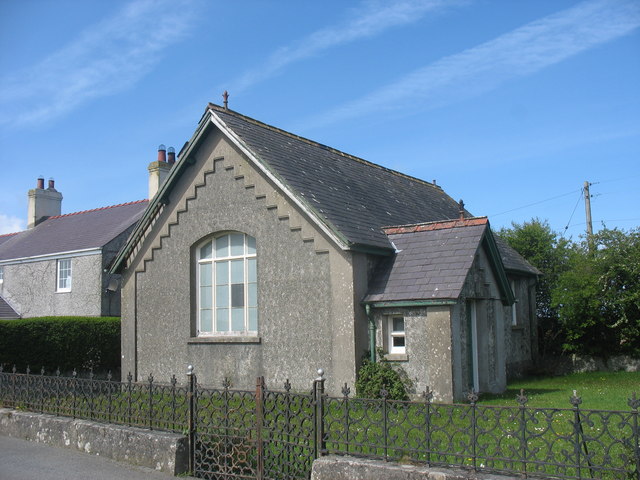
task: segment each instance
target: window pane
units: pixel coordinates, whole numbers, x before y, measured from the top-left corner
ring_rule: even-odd
[[[396,336],[398,337],[393,337],[393,347],[404,347],[405,345],[405,337],[403,336]]]
[[[216,280],[216,285],[221,285],[229,283],[228,274],[228,267],[229,261],[224,261],[222,262],[216,262],[215,266]]]
[[[229,285],[217,285],[216,288],[216,306],[225,308],[229,306]]]
[[[257,305],[257,284],[255,283],[251,283],[247,285],[248,293],[247,291],[248,295],[247,303],[249,307],[256,307]]]
[[[200,308],[204,309],[208,309],[212,308],[212,291],[211,287],[207,286],[208,287],[201,287],[200,292]]]
[[[232,331],[244,331],[244,308],[232,308]]]
[[[200,332],[212,332],[212,310],[205,309],[200,311]]]
[[[204,263],[200,265],[200,286],[208,286],[212,285],[212,267],[211,263]]]
[[[216,258],[221,258],[229,256],[229,250],[228,246],[229,236],[225,235],[216,239],[215,244],[216,242]]]
[[[247,254],[250,255],[255,255],[256,253],[256,242],[255,238],[248,235],[246,235],[247,249]]]
[[[224,332],[229,331],[229,310],[226,308],[218,308],[216,311],[216,331],[220,332]]]
[[[234,284],[240,283],[244,283],[244,262],[243,258],[238,260],[233,260],[229,263],[231,263],[231,283]]]
[[[244,284],[231,284],[231,303],[232,307],[244,307]]]
[[[251,331],[256,332],[257,330],[257,308],[250,308],[252,307],[248,308],[248,330]]]
[[[240,256],[244,255],[244,234],[229,234],[230,239],[231,249],[231,256]]]
[[[257,281],[256,258],[249,258],[248,260],[247,258],[248,268],[248,276],[247,281],[250,282],[257,282]]]
[[[393,321],[393,331],[396,332],[404,332],[404,319],[402,318],[394,318]]]
[[[208,243],[201,247],[200,250],[200,259],[211,259],[212,257],[212,244],[213,243],[209,242]]]

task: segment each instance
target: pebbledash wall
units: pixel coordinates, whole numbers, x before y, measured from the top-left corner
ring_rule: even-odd
[[[367,289],[367,255],[339,250],[261,175],[249,166],[239,152],[217,132],[205,138],[194,157],[196,161],[182,176],[174,187],[160,217],[147,233],[145,244],[129,262],[123,278],[122,336],[122,368],[141,379],[151,372],[158,378],[171,375],[179,366],[196,365],[199,383],[219,385],[226,376],[235,388],[254,388],[255,376],[264,376],[268,387],[279,389],[288,378],[294,389],[305,390],[318,368],[323,368],[332,381],[334,393],[345,383],[354,385],[356,368],[368,345],[366,314],[359,302]],[[196,294],[195,247],[208,236],[227,231],[244,232],[256,238],[258,281],[258,335],[254,337],[197,337],[196,332]],[[169,225],[161,232],[157,225]]]
[[[43,316],[120,316],[120,305],[119,276],[106,273],[109,264],[130,233],[132,226],[103,247],[83,252],[72,252],[49,255],[41,259],[35,258],[19,259],[3,265],[4,281],[0,283],[0,293],[11,306],[25,318]],[[72,269],[72,283],[70,291],[57,292],[57,263],[58,259],[71,259]],[[109,284],[113,279],[116,290],[108,291]]]

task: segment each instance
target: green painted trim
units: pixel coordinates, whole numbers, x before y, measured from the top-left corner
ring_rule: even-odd
[[[486,247],[494,275],[495,275],[497,280],[499,289],[502,295],[502,303],[506,306],[512,305],[515,301],[515,297],[510,285],[498,248],[490,228],[486,228],[482,241]]]
[[[365,307],[366,314],[368,318],[369,322],[369,338],[370,360],[374,364],[376,361],[376,329],[375,320],[372,314],[370,305],[366,304]]]
[[[457,304],[457,300],[416,300],[412,301],[395,301],[373,302],[364,302],[365,305],[375,308],[409,307],[428,306],[445,306],[453,305]]]

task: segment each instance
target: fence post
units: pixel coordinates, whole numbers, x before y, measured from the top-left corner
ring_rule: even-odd
[[[467,395],[468,401],[469,399],[471,405],[472,421],[472,438],[471,442],[472,454],[473,468],[474,472],[477,472],[477,406],[476,404],[479,398],[478,393],[472,389]]]
[[[189,409],[188,422],[188,434],[189,456],[189,471],[193,476],[195,468],[195,397],[194,399],[196,379],[193,372],[194,368],[191,364],[187,367],[188,387],[188,393],[187,393]]]
[[[318,369],[317,373],[319,375],[314,381],[314,385],[315,417],[315,431],[314,454],[314,458],[318,458],[325,452],[326,448],[324,436],[324,384],[325,382],[323,369]]]
[[[427,466],[431,467],[431,408],[433,397],[433,392],[430,388],[430,386],[426,386],[426,388],[422,395],[425,400],[425,430],[426,442],[425,442],[427,458]]]
[[[347,455],[349,452],[349,421],[350,417],[349,408],[349,399],[348,397],[351,391],[346,382],[345,383],[342,389],[343,399],[343,403],[344,417],[343,415],[344,427],[343,425],[344,431],[345,448]]]
[[[520,440],[521,444],[523,477],[527,479],[527,439],[526,416],[526,405],[528,401],[528,397],[524,394],[524,389],[520,389],[520,394],[516,396],[516,400],[519,405],[520,413],[520,422],[521,436]]]
[[[149,411],[148,415],[149,429],[153,431],[153,386],[154,378],[152,374],[150,374],[148,378],[148,384],[149,382],[148,391]]]
[[[581,398],[577,396],[577,391],[573,389],[573,394],[570,398],[570,402],[574,408],[574,437],[575,441],[574,446],[574,451],[576,458],[577,477],[582,479],[581,470],[581,424],[579,406],[582,402]]]
[[[638,420],[638,410],[640,407],[640,399],[638,399],[635,392],[633,392],[632,397],[628,401],[628,405],[632,408],[633,422],[632,426],[633,430],[632,440],[636,466],[635,467],[635,477],[640,480],[640,426]]]
[[[255,398],[256,412],[256,416],[255,420],[256,424],[256,454],[257,458],[256,473],[256,480],[262,480],[264,475],[264,458],[263,431],[262,433],[264,418],[264,399],[265,387],[264,376],[259,376],[256,380]]]
[[[387,406],[388,391],[384,388],[380,390],[380,396],[382,397],[383,415],[383,434],[384,456],[384,462],[388,461],[388,404]]]

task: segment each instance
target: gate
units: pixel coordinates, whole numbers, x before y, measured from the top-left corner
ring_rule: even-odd
[[[288,380],[284,386],[284,391],[268,391],[262,377],[257,378],[255,391],[232,390],[228,381],[223,382],[223,389],[205,389],[198,385],[194,374],[190,371],[190,412],[189,425],[191,470],[196,477],[212,480],[243,479],[252,480],[309,479],[313,460],[319,456],[323,441],[322,414],[324,391],[324,379],[322,375],[314,381],[313,391],[309,394],[292,393]]]

